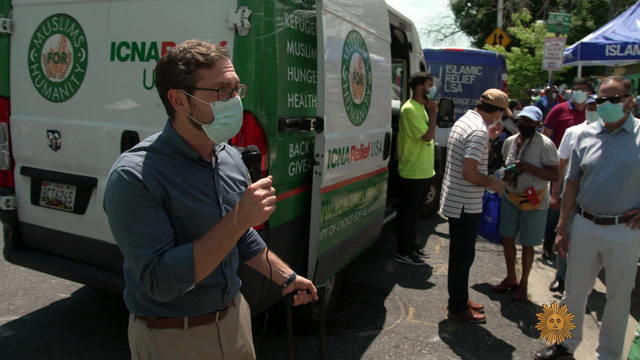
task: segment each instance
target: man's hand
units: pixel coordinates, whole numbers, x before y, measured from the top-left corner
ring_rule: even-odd
[[[561,257],[566,257],[568,253],[570,240],[568,236],[564,227],[558,227],[556,230],[555,249]]]
[[[517,161],[515,162],[516,166],[516,170],[517,169],[519,173],[533,173],[536,169],[536,167],[529,163],[525,161]]]
[[[309,280],[303,277],[298,275],[292,283],[283,290],[283,296],[296,291],[294,298],[293,305],[296,306],[306,304],[312,301],[318,301],[317,290],[313,283]]]
[[[550,208],[551,208],[557,211],[560,211],[560,205],[561,201],[558,195],[556,195],[552,194],[550,197]]]
[[[492,178],[491,184],[486,188],[489,190],[498,193],[501,191],[504,185],[504,182],[501,180],[494,178]]]
[[[239,220],[248,227],[255,226],[264,223],[275,210],[275,206],[277,199],[275,195],[275,190],[272,186],[272,176],[271,176],[259,180],[248,186],[246,190],[237,205],[237,211]]]
[[[636,229],[640,229],[640,209],[636,209],[628,211],[623,215],[635,215],[627,224],[627,226],[635,230]]]
[[[501,121],[498,122],[489,126],[488,130],[488,134],[490,139],[493,140],[499,137],[502,133],[504,128]]]

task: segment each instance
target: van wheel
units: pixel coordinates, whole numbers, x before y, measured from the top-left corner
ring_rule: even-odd
[[[442,185],[442,175],[438,174],[434,176],[428,184],[426,193],[422,208],[420,213],[422,217],[431,217],[435,215],[439,209],[439,205]]]

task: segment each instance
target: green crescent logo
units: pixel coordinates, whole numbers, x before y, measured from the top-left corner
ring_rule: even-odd
[[[59,13],[50,16],[41,22],[35,31],[31,39],[28,52],[28,64],[30,76],[37,91],[47,100],[58,103],[66,101],[75,95],[80,88],[86,74],[88,59],[88,52],[86,36],[82,28],[76,19],[66,14]]]
[[[370,107],[372,95],[372,74],[371,63],[369,53],[364,39],[358,31],[352,30],[347,35],[345,39],[342,54],[342,64],[341,68],[342,80],[342,92],[345,109],[349,119],[353,125],[359,126],[366,120]]]

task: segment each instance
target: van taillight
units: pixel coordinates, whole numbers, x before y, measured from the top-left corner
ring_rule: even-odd
[[[9,122],[10,116],[10,101],[6,98],[0,98],[0,187],[7,187],[11,188],[14,187],[13,162],[13,158],[11,153],[10,130]]]
[[[245,147],[251,145],[257,145],[262,155],[262,175],[263,177],[267,175],[268,163],[268,143],[266,135],[262,127],[255,116],[246,110],[243,115],[243,124],[238,134],[229,141],[229,144],[234,146]]]
[[[243,123],[239,133],[228,142],[234,146],[245,147],[251,145],[257,145],[262,155],[261,168],[263,177],[267,176],[268,162],[268,141],[265,132],[255,116],[251,112],[245,111],[243,115]],[[254,230],[261,231],[266,228],[266,223],[254,226]]]

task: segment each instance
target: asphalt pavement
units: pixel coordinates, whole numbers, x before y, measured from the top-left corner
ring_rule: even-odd
[[[472,299],[485,305],[488,321],[486,325],[469,325],[446,319],[448,240],[448,225],[443,219],[436,217],[420,222],[419,232],[429,256],[428,266],[412,266],[393,262],[394,236],[387,229],[373,246],[358,257],[342,274],[342,284],[335,312],[327,319],[326,359],[532,359],[534,352],[546,345],[535,328],[542,305],[559,301],[559,295],[551,293],[546,289],[555,271],[537,255],[530,281],[529,302],[513,303],[509,294],[495,294],[490,289],[491,285],[499,282],[504,276],[504,263],[501,246],[479,239],[470,279]],[[128,314],[119,296],[9,264],[2,258],[0,267],[0,359],[129,359],[126,331]],[[258,360],[286,359],[287,344],[282,312],[273,308],[265,315],[254,318],[254,338]],[[594,359],[598,328],[605,299],[604,285],[599,280],[589,301],[588,314],[585,320],[585,340],[577,354],[576,359]],[[315,328],[297,328],[294,342],[297,359],[318,359],[318,342]],[[629,326],[627,349],[640,312],[637,288]]]

